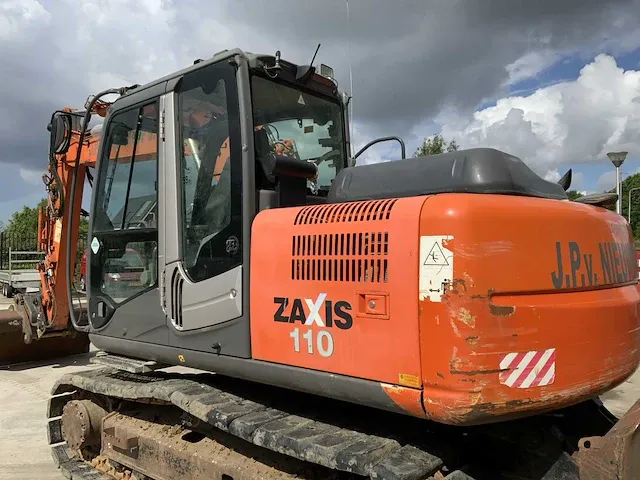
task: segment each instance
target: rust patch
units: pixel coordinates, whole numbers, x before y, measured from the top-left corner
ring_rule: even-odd
[[[454,278],[451,282],[450,285],[450,289],[451,293],[457,294],[461,292],[459,292],[459,288],[466,293],[467,289],[465,279],[458,278]]]
[[[460,337],[460,333],[457,327],[455,320],[455,318],[451,318],[450,323],[455,336]]]
[[[459,320],[469,327],[474,329],[475,325],[475,316],[467,309],[463,307],[459,307],[456,317]]]
[[[490,311],[493,315],[500,316],[508,316],[514,313],[516,307],[512,306],[500,305],[495,305],[490,303],[489,306]]]
[[[491,288],[489,289],[488,289],[486,294],[475,294],[471,295],[471,298],[474,299],[486,299],[491,297],[495,292],[495,290]]]
[[[571,455],[579,466],[581,474],[589,478],[640,478],[640,445],[637,441],[640,430],[640,399],[604,436],[585,437],[579,440],[579,450]]]
[[[479,337],[477,336],[467,336],[465,339],[466,342],[472,345],[475,345],[477,342]]]
[[[491,372],[488,370],[479,369],[477,365],[472,361],[468,359],[462,358],[458,356],[454,346],[454,354],[451,359],[449,363],[449,370],[451,374],[475,375],[483,373]]]
[[[436,375],[442,379],[444,379],[444,375],[442,373],[438,372],[436,372]]]
[[[422,390],[382,383],[381,386],[384,391],[394,403],[404,410],[405,412],[414,416],[424,418],[426,414],[422,400]]]
[[[455,374],[470,376],[485,374],[492,374],[499,373],[503,371],[509,369],[488,369],[468,370],[470,371],[462,370],[452,369],[451,368],[450,373]]]

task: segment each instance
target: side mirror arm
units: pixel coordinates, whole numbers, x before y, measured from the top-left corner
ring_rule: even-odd
[[[396,136],[389,136],[387,137],[381,137],[376,139],[372,141],[367,144],[354,155],[352,159],[354,161],[366,150],[370,147],[378,143],[394,140],[400,143],[401,149],[401,158],[404,160],[406,157],[406,150],[404,141],[400,137]]]

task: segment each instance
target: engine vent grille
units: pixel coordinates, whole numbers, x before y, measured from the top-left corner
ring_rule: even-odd
[[[173,273],[171,283],[171,296],[172,316],[174,324],[178,327],[183,327],[182,308],[182,295],[184,280],[180,274],[178,268],[176,268]]]
[[[388,264],[389,232],[358,232],[354,233],[321,234],[317,235],[293,235],[292,244],[291,277],[295,280],[305,280],[384,283],[388,283]]]
[[[393,206],[396,202],[396,199],[387,199],[385,200],[377,200],[325,205],[316,205],[304,207],[299,211],[294,220],[294,225],[318,224],[323,223],[336,223],[389,220]]]

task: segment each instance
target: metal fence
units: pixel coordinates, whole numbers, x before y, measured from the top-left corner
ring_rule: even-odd
[[[9,254],[10,250],[28,252],[36,252],[38,249],[37,235],[35,233],[31,235],[7,234],[7,232],[0,232],[0,270],[5,270],[9,268]],[[82,255],[86,247],[86,238],[82,237],[78,239],[78,247],[76,255],[76,266],[75,271],[77,275],[79,271],[79,263]],[[25,268],[29,269],[34,268],[33,263],[22,265],[16,265],[14,259],[14,269]]]

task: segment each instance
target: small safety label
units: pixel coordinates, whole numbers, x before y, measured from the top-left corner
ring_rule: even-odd
[[[95,236],[92,240],[91,245],[91,249],[94,254],[97,254],[98,250],[99,252],[100,245],[99,241]]]
[[[453,265],[454,257],[452,251],[445,246],[447,241],[452,240],[454,236],[448,235],[431,235],[420,237],[420,260],[419,283],[419,292],[420,300],[428,299],[433,302],[441,302],[441,298],[445,291],[446,287],[451,281],[453,277]]]

